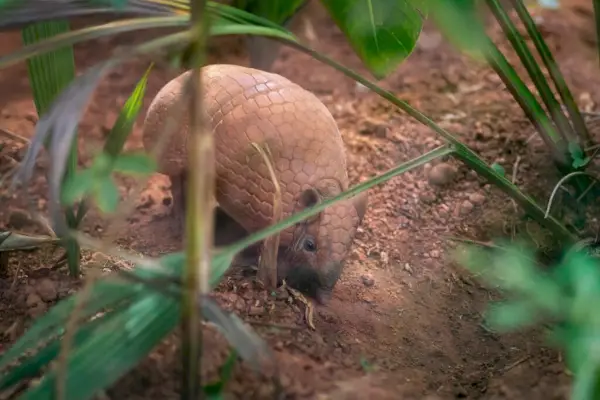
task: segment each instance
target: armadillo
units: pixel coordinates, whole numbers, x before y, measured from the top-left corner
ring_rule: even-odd
[[[283,218],[339,194],[349,187],[344,144],[336,123],[328,109],[314,94],[280,75],[237,65],[217,64],[202,67],[202,76],[204,109],[215,137],[216,165],[216,201],[220,210],[247,233],[255,232],[272,224],[275,187],[265,160],[252,144],[266,145],[270,152],[273,168],[281,188],[281,206]],[[363,193],[348,200],[339,202],[327,208],[319,214],[281,232],[277,272],[277,278],[323,304],[327,304],[338,281],[358,227],[362,222],[367,206],[367,195]],[[189,114],[185,111],[158,162],[159,172],[168,176],[172,182],[173,211],[180,221],[184,220],[184,189],[186,181]],[[144,122],[143,141],[146,150],[152,149],[165,127],[168,115],[177,107],[189,107],[182,90],[192,71],[187,71],[167,83],[157,94],[150,105]]]

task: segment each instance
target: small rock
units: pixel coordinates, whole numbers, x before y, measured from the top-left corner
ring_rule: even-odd
[[[26,301],[26,305],[31,308],[32,307],[34,307],[41,303],[43,303],[42,299],[35,293],[30,293],[27,297]]]
[[[406,263],[404,266],[404,270],[412,274],[412,266],[411,268],[410,264]]]
[[[30,111],[32,112],[28,112],[25,116],[25,120],[26,119],[31,122],[35,124],[36,124],[38,120],[38,116],[36,112]]]
[[[436,259],[440,257],[440,251],[438,250],[432,250],[430,253],[430,257],[432,258],[436,258]]]
[[[366,87],[366,86],[359,82],[356,82],[355,87],[355,91],[358,93],[367,93],[371,90],[370,89]]]
[[[13,229],[18,230],[22,230],[35,224],[35,222],[31,219],[29,215],[25,210],[16,209],[11,211],[9,218],[8,225]]]
[[[470,213],[474,208],[474,205],[469,200],[465,200],[461,203],[460,208],[460,214],[462,215],[466,215]]]
[[[469,195],[469,201],[475,205],[480,205],[484,203],[486,199],[486,198],[483,194],[479,193],[473,193]]]
[[[43,279],[38,282],[36,286],[36,290],[41,299],[47,302],[50,302],[56,300],[58,296],[57,285],[55,282],[50,279]]]
[[[359,131],[360,134],[367,135],[373,135],[380,138],[386,138],[389,127],[387,124],[376,121],[366,120],[362,127]]]
[[[456,174],[456,168],[449,164],[445,163],[439,163],[431,168],[428,174],[428,181],[430,185],[435,186],[444,186],[452,182]]]
[[[362,283],[367,287],[371,287],[373,286],[375,282],[373,277],[371,275],[367,274],[361,276]]]
[[[434,203],[436,199],[436,195],[434,193],[427,191],[425,192],[421,192],[419,195],[420,200],[424,203],[426,204],[430,204]]]

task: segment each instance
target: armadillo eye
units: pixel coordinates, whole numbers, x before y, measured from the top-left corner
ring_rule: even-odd
[[[306,238],[305,238],[303,246],[305,251],[311,252],[315,252],[317,250],[317,246],[315,241],[313,238],[309,237],[308,237]]]

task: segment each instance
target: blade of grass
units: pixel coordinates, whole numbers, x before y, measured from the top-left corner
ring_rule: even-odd
[[[73,47],[64,47],[51,53],[30,58],[27,62],[29,81],[32,88],[35,105],[39,116],[43,115],[51,105],[54,100],[75,77],[75,65]],[[69,31],[69,21],[51,21],[25,27],[22,31],[23,42],[27,45]],[[80,247],[76,241],[66,238],[64,243],[67,254],[67,263],[70,275],[74,277],[79,277]],[[64,175],[59,177],[60,181],[67,179],[76,171],[78,160],[77,135],[75,132],[72,139],[67,163]],[[67,222],[72,229],[77,227],[72,225],[74,221],[74,214],[72,210],[67,210]]]
[[[567,138],[569,142],[573,141],[578,142],[578,138],[574,133],[573,128],[569,121],[563,113],[561,107],[547,81],[542,71],[521,35],[517,29],[504,8],[498,0],[487,0],[488,6],[506,35],[527,71],[532,81],[539,92],[542,99],[560,132]]]
[[[0,68],[4,68],[26,60],[31,57],[64,47],[99,38],[137,30],[179,27],[186,27],[189,23],[189,16],[167,16],[165,17],[141,18],[129,19],[102,24],[71,31],[67,31],[39,41],[29,43],[20,49],[0,57]]]
[[[98,155],[97,157],[108,155],[113,164],[108,167],[110,175],[111,174],[121,153],[125,143],[132,131],[135,122],[142,106],[147,84],[147,80],[153,65],[152,63],[136,85],[132,93],[126,101],[120,112],[118,117],[110,131],[104,146],[103,154]],[[90,198],[88,197],[94,193],[86,192],[77,209],[76,217],[77,221],[78,225],[87,213]],[[69,188],[74,187],[73,182],[66,181],[62,191],[62,197],[65,202],[65,197],[71,195],[68,192]]]
[[[345,192],[330,199],[325,200],[314,206],[294,214],[278,223],[263,229],[235,243],[225,247],[221,251],[225,254],[234,255],[246,248],[282,230],[292,226],[301,221],[322,211],[337,202],[351,198],[394,177],[402,174],[436,159],[454,153],[454,147],[446,144],[409,161],[392,168],[388,171],[384,173],[352,187]]]
[[[539,102],[521,79],[518,74],[505,57],[493,43],[491,43],[486,55],[488,62],[502,80],[508,90],[519,104],[530,121],[534,126],[552,153],[555,160],[566,167],[571,166],[567,157],[568,153],[566,143],[560,132],[556,130],[549,117]]]
[[[546,212],[532,199],[523,193],[511,182],[488,165],[473,151],[425,115],[415,109],[406,102],[399,99],[392,93],[383,89],[373,82],[350,69],[338,63],[334,60],[300,43],[285,41],[287,45],[308,55],[342,73],[346,76],[362,84],[424,125],[430,128],[453,146],[455,150],[454,155],[483,177],[487,179],[512,198],[536,221],[547,228],[561,240],[568,244],[577,241],[577,237],[558,221],[552,217],[544,218]],[[355,186],[353,193],[358,193],[360,186],[368,184],[371,188],[370,180],[360,185]],[[248,245],[256,242],[252,241]]]
[[[544,40],[526,7],[521,0],[511,0],[512,4],[523,23],[551,77],[562,100],[568,112],[575,130],[586,146],[590,144],[591,140],[588,129],[570,90],[556,62],[553,57],[551,52]],[[600,29],[600,10],[596,9],[600,0],[593,0],[595,9],[596,27]],[[600,48],[600,41],[598,45]]]

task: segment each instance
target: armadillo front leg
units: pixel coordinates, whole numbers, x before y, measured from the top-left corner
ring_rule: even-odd
[[[215,212],[214,243],[215,247],[221,247],[229,245],[247,236],[248,232],[238,223],[217,206],[214,211]],[[171,213],[176,222],[178,231],[183,235],[186,228],[186,192],[187,174],[184,173],[179,175],[170,177],[171,181],[172,205]],[[260,246],[256,244],[240,252],[236,258],[236,265],[243,267],[257,266]]]
[[[186,196],[185,189],[186,173],[181,174],[176,176],[170,176],[171,184],[172,204],[171,213],[174,218],[177,225],[178,232],[179,232],[183,235],[185,231],[185,213],[186,209],[185,204]]]

